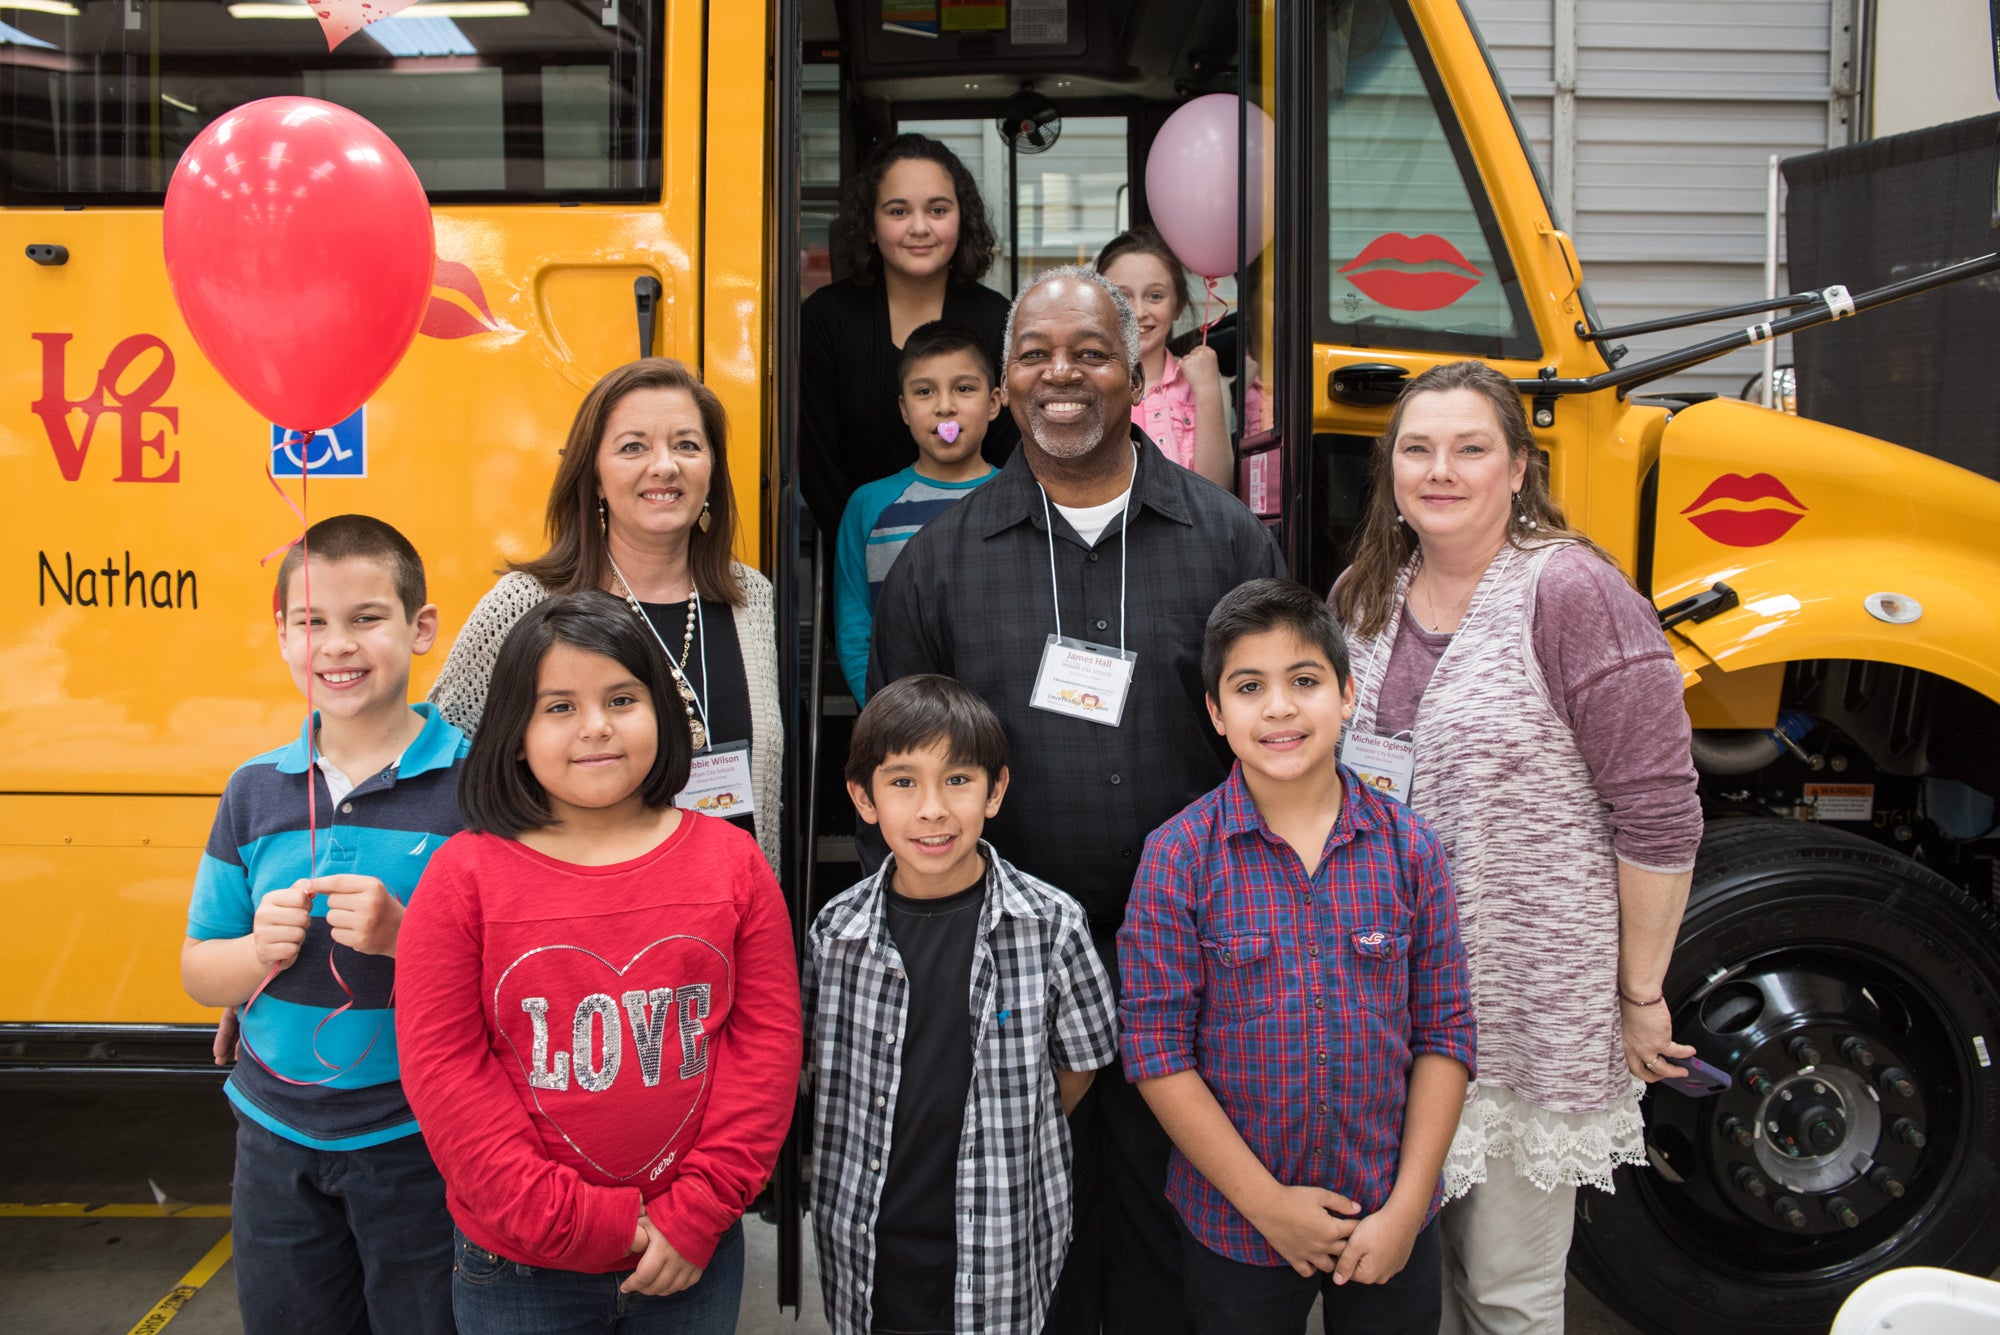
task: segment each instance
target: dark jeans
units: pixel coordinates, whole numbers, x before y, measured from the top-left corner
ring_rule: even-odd
[[[618,1292],[631,1270],[597,1274],[531,1267],[504,1259],[459,1236],[451,1291],[459,1324],[471,1335],[727,1335],[735,1331],[742,1290],[745,1243],[740,1220],[723,1236],[702,1276],[692,1287],[663,1297]]]
[[[453,1227],[444,1203],[444,1185],[420,1134],[359,1150],[319,1150],[282,1138],[238,1112],[232,1208],[234,1268],[243,1330],[255,1335],[453,1335],[450,1271]]]
[[[1045,1330],[1049,1335],[1184,1335],[1192,1329],[1183,1295],[1179,1222],[1164,1193],[1171,1142],[1117,1062],[1101,1070],[1070,1120],[1074,1157],[1075,1223],[1070,1247]],[[1119,985],[1114,932],[1094,933],[1094,942],[1116,991]]]
[[[1334,1283],[1331,1275],[1301,1276],[1289,1266],[1254,1265],[1229,1259],[1204,1246],[1178,1219],[1189,1307],[1198,1335],[1303,1335],[1314,1300],[1324,1298],[1323,1319],[1325,1335],[1351,1331],[1367,1335],[1436,1335],[1441,1317],[1441,1265],[1438,1224],[1435,1219],[1418,1234],[1405,1268],[1384,1284]]]

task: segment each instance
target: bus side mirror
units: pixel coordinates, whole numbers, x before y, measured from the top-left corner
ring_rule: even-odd
[[[1534,229],[1553,245],[1564,267],[1566,278],[1561,289],[1553,294],[1560,300],[1566,300],[1577,292],[1582,284],[1581,267],[1573,241],[1567,232],[1538,219]],[[2000,5],[2000,0],[1992,0],[1996,5]]]

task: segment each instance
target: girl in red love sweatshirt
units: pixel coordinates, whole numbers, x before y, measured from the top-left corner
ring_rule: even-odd
[[[459,1234],[453,1301],[459,1328],[489,1333],[568,1329],[603,1320],[605,1329],[637,1333],[733,1330],[742,1286],[742,1213],[769,1177],[791,1118],[801,1045],[799,989],[786,903],[752,836],[726,823],[673,805],[690,772],[690,739],[667,664],[630,609],[606,593],[551,597],[522,618],[502,645],[459,791],[467,829],[436,851],[413,899],[399,936],[397,1029],[407,1093],[443,1178]]]

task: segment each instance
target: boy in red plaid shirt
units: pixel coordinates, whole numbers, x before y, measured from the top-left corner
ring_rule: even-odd
[[[1366,786],[1337,761],[1342,727],[1355,702],[1345,641],[1322,600],[1298,584],[1262,578],[1227,594],[1207,621],[1202,664],[1210,717],[1239,759],[1228,779],[1149,837],[1117,944],[1125,988],[1120,1010],[1124,1067],[1175,1144],[1167,1192],[1182,1222],[1187,1300],[1198,1332],[1301,1333],[1314,1300],[1323,1296],[1326,1328],[1413,1335],[1437,1331],[1441,1299],[1436,1217],[1442,1165],[1459,1118],[1476,1047],[1465,960],[1443,849],[1420,815]]]

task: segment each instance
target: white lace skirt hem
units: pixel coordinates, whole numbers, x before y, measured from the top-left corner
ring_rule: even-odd
[[[1635,1080],[1632,1095],[1609,1109],[1586,1113],[1567,1113],[1543,1109],[1510,1090],[1495,1086],[1476,1086],[1469,1096],[1442,1172],[1446,1199],[1458,1198],[1488,1178],[1490,1160],[1501,1159],[1503,1171],[1509,1169],[1546,1191],[1564,1185],[1587,1186],[1613,1192],[1612,1172],[1619,1164],[1644,1164],[1646,1157],[1638,1095],[1643,1086]]]

